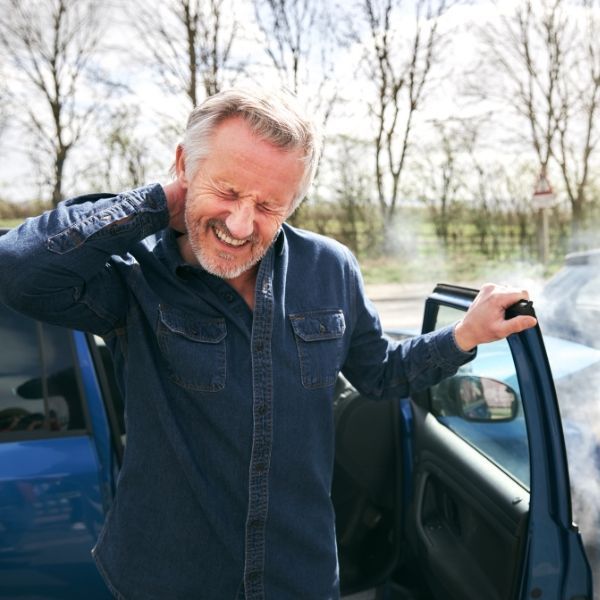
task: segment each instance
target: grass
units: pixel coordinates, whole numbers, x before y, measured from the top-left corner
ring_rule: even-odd
[[[452,283],[469,282],[482,284],[488,281],[518,285],[524,285],[531,281],[541,281],[552,275],[561,265],[561,261],[556,261],[546,266],[533,262],[528,262],[514,258],[492,259],[476,254],[447,257],[442,255],[402,257],[390,257],[362,260],[360,264],[364,279],[367,284],[396,283],[420,283],[443,282]]]
[[[0,219],[0,228],[11,228],[16,226],[22,223],[24,219]]]

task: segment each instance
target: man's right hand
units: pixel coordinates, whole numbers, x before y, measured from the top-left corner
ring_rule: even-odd
[[[163,186],[163,189],[166,196],[168,209],[170,217],[170,227],[175,230],[184,233],[186,232],[185,217],[184,219],[187,188],[177,179]]]

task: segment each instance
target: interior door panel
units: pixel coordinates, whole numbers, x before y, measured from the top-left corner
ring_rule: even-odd
[[[518,575],[528,514],[528,495],[524,489],[477,451],[465,443],[424,409],[413,404],[413,414],[416,446],[414,499],[408,515],[407,531],[425,576],[436,598],[450,600],[509,600],[514,598],[514,587]]]

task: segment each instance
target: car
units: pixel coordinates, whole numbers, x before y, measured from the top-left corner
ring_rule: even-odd
[[[466,381],[470,400],[466,408],[454,407],[469,418],[485,420],[490,427],[523,420],[531,478],[526,483],[488,457],[432,410],[433,390],[393,401],[375,402],[362,396],[340,376],[335,385],[336,456],[332,499],[335,509],[342,595],[398,599],[459,600],[553,598],[560,599],[593,598],[589,565],[579,532],[572,522],[567,459],[556,397],[540,330],[535,328],[505,340],[506,372],[500,377],[473,370]],[[112,373],[111,359],[101,339],[91,335],[37,322],[0,305],[0,598],[110,598],[89,555],[112,501],[126,442],[122,399]],[[436,287],[425,304],[424,331],[430,331],[456,320],[471,304],[476,291],[444,285]]]
[[[536,302],[538,315],[546,333],[555,337],[569,340],[595,348],[600,348],[600,249],[569,253],[565,258],[564,265],[546,284]]]

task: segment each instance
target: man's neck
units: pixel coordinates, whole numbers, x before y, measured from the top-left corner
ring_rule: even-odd
[[[243,298],[252,311],[254,310],[255,298],[255,292],[258,270],[260,263],[235,278],[226,280]]]
[[[254,310],[255,286],[260,262],[237,277],[225,280],[239,293],[251,309]],[[188,263],[198,265],[198,261],[187,239],[187,236],[180,236],[177,240],[177,242],[181,256]]]

